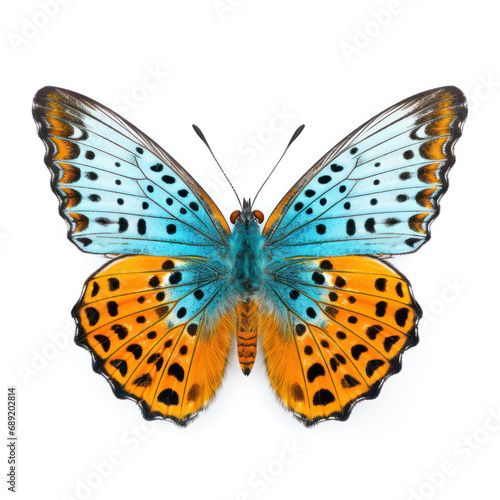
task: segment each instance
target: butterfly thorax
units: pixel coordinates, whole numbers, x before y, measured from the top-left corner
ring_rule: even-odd
[[[244,209],[236,221],[229,243],[230,250],[228,257],[228,264],[231,270],[231,283],[243,298],[249,298],[261,289],[265,265],[267,264],[268,259],[264,251],[264,238],[261,233],[258,221],[250,210]]]

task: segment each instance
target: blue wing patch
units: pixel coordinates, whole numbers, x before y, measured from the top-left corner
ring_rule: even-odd
[[[466,116],[465,98],[459,89],[446,87],[414,96],[388,109],[359,128],[317,162],[292,189],[273,212],[264,230],[269,252],[278,257],[369,254],[395,254],[413,252],[429,238],[429,225],[439,212],[438,201],[447,188],[447,172],[454,162],[453,146],[461,134],[461,127]]]
[[[213,202],[195,181],[165,152],[150,139],[133,126],[105,107],[83,96],[69,91],[47,87],[35,95],[33,113],[38,126],[39,134],[47,147],[46,162],[52,172],[54,189],[61,202],[60,212],[70,225],[69,238],[81,249],[90,253],[166,255],[210,257],[217,254],[221,246],[227,245],[229,227]]]

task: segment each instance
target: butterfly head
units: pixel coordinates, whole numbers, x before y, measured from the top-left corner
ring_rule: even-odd
[[[257,210],[252,210],[252,205],[250,199],[246,200],[244,198],[242,208],[243,209],[239,210],[233,211],[230,216],[230,221],[233,225],[238,223],[243,224],[248,227],[253,223],[257,222],[258,224],[262,224],[264,220],[264,215],[261,211]]]

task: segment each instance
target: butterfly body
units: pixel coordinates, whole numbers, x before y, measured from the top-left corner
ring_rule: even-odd
[[[262,228],[263,213],[252,209],[249,199],[230,218],[232,229],[205,190],[166,152],[142,132],[108,108],[78,93],[47,86],[35,95],[33,114],[46,149],[45,161],[52,174],[52,186],[69,227],[68,238],[84,252],[116,256],[90,277],[73,312],[77,325],[76,343],[92,352],[94,370],[106,377],[118,397],[136,400],[147,419],[167,419],[185,426],[211,401],[222,382],[232,343],[236,340],[239,362],[244,374],[249,375],[256,359],[258,340],[271,385],[285,406],[306,425],[333,418],[345,421],[356,402],[376,397],[385,380],[400,369],[402,352],[418,343],[417,325],[422,313],[414,298],[408,280],[381,257],[414,252],[430,238],[429,226],[439,212],[439,202],[448,185],[448,171],[455,161],[453,151],[467,113],[464,95],[456,87],[443,87],[418,94],[392,106],[359,127],[314,164],[279,203]]]
[[[230,297],[237,297],[238,301],[232,308],[231,313],[235,315],[238,358],[243,373],[248,376],[253,368],[257,352],[257,339],[259,331],[259,315],[261,304],[266,303],[265,296],[265,287],[267,267],[270,258],[265,251],[265,239],[262,235],[258,220],[251,208],[250,200],[243,200],[242,210],[234,212],[234,224],[229,242],[229,250],[227,262],[231,276],[228,287],[228,303],[232,303]]]
[[[269,258],[264,249],[265,240],[261,232],[257,219],[253,213],[249,201],[244,200],[242,210],[236,220],[232,232],[229,242],[230,249],[228,263],[232,273],[231,280],[232,285],[240,296],[242,300],[250,300],[254,294],[257,294],[262,288],[265,271]]]

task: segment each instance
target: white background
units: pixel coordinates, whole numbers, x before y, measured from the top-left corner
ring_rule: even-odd
[[[16,385],[19,397],[19,458],[18,499],[201,498],[212,500],[306,498],[391,500],[499,498],[500,427],[498,293],[498,124],[500,90],[498,9],[494,1],[381,0],[348,2],[275,0],[111,1],[44,0],[24,0],[2,4],[2,100],[0,120],[2,143],[0,218],[2,278],[1,297],[3,387]],[[258,206],[267,216],[294,181],[326,151],[364,121],[390,105],[417,92],[449,83],[460,87],[469,98],[470,111],[439,218],[433,223],[433,239],[415,254],[391,260],[407,276],[424,311],[419,345],[404,356],[402,372],[388,381],[378,399],[360,404],[346,423],[328,422],[307,430],[278,405],[267,381],[261,357],[249,378],[243,377],[233,352],[232,365],[214,404],[185,430],[165,421],[146,425],[134,403],[115,399],[106,381],[92,371],[89,354],[72,343],[74,327],[70,312],[87,277],[105,262],[102,257],[81,253],[66,238],[66,225],[59,215],[30,110],[33,94],[44,85],[57,85],[88,95],[122,113],[162,145],[210,191],[226,216],[238,206],[228,186],[217,179],[218,170],[190,124],[201,126],[241,196],[253,196],[298,125],[308,125],[260,196]],[[259,151],[249,148],[249,136],[260,137]],[[277,113],[288,115],[282,122],[271,121]],[[269,134],[271,122],[283,129]]]

